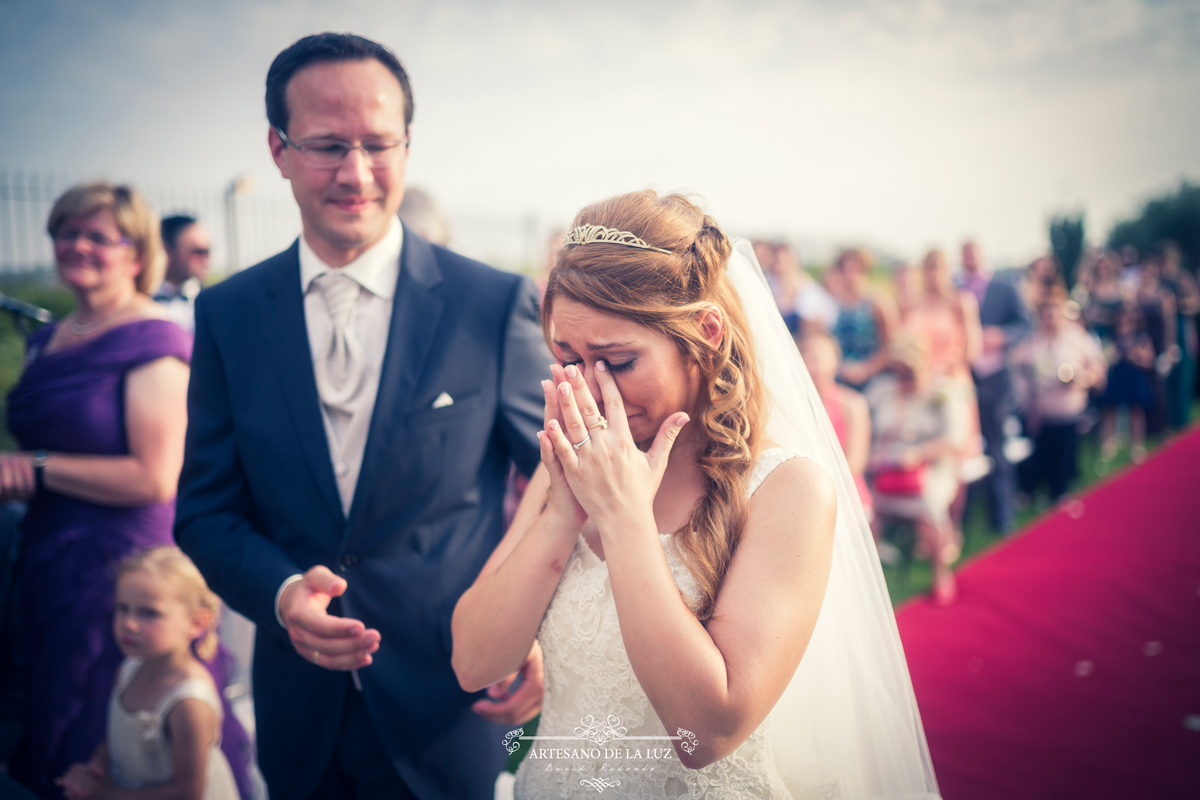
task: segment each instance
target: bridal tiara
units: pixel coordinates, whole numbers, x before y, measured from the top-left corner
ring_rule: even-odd
[[[672,254],[670,250],[650,245],[632,233],[599,225],[584,225],[573,229],[565,236],[563,246],[582,245],[599,242],[615,244],[654,251],[666,254]]]

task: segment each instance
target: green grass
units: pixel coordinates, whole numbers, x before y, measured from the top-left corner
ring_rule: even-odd
[[[7,429],[7,395],[19,379],[23,366],[25,354],[25,340],[15,325],[11,314],[0,311],[0,414],[5,423],[0,428],[0,451],[17,450],[17,443]],[[60,317],[73,309],[74,301],[69,291],[58,284],[53,272],[42,272],[0,276],[0,293],[46,308]]]

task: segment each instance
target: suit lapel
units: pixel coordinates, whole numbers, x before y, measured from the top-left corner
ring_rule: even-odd
[[[304,453],[323,497],[338,520],[344,519],[332,466],[315,380],[301,291],[297,240],[286,254],[280,267],[272,278],[260,322],[271,356],[271,361],[282,387],[288,410]]]
[[[368,505],[383,467],[393,450],[396,435],[403,424],[404,414],[409,409],[437,330],[445,301],[433,290],[442,280],[431,245],[405,226],[399,275],[394,298],[387,345],[362,464],[350,511],[349,523],[351,532]]]

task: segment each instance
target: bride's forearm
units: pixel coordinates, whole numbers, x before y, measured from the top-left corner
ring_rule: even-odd
[[[457,603],[452,619],[452,664],[462,688],[467,691],[478,691],[510,675],[522,666],[531,649],[541,622],[575,543],[578,533],[552,521],[543,513],[523,536],[513,551],[494,571],[479,578]]]
[[[745,722],[731,701],[729,675],[724,657],[709,634],[684,602],[675,583],[656,533],[651,527],[637,535],[624,536],[620,542],[604,543],[622,637],[633,669],[652,706],[671,736],[679,727],[697,734],[698,745],[694,753],[678,752],[682,762],[696,769],[729,754],[745,737]]]

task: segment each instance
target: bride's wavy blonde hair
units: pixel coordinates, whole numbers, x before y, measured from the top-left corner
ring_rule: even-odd
[[[648,244],[670,251],[665,253],[608,243],[592,243],[562,248],[550,273],[541,312],[542,327],[551,350],[556,351],[551,330],[554,301],[562,298],[632,320],[667,336],[675,343],[685,364],[697,364],[701,377],[698,414],[705,438],[699,461],[707,488],[674,542],[700,588],[700,601],[695,611],[700,621],[711,617],[719,588],[742,534],[748,511],[747,480],[761,444],[764,415],[764,396],[741,303],[725,272],[732,244],[713,220],[683,195],[643,191],[613,197],[582,209],[573,226],[600,225],[635,234]],[[700,325],[702,313],[713,306],[719,308],[724,322],[722,339],[715,348],[706,339]]]

